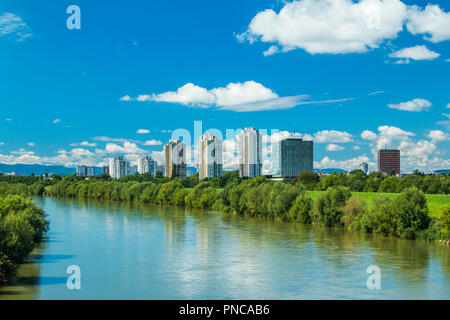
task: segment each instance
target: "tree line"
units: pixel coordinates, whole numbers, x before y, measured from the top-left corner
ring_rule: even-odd
[[[426,239],[449,239],[450,209],[444,210],[438,220],[430,217],[424,192],[416,186],[408,186],[394,199],[381,196],[374,200],[370,208],[365,201],[351,194],[352,189],[344,185],[333,184],[313,200],[306,191],[311,188],[304,181],[304,173],[290,183],[271,180],[264,176],[251,179],[241,179],[237,171],[224,174],[221,178],[198,181],[198,175],[183,179],[179,178],[131,177],[124,179],[109,179],[105,177],[87,179],[74,176],[67,176],[51,186],[45,187],[44,194],[49,196],[126,201],[134,201],[151,204],[170,205],[216,210],[249,216],[256,216],[321,226],[334,227],[411,239],[421,238]],[[337,173],[337,177],[343,176]]]

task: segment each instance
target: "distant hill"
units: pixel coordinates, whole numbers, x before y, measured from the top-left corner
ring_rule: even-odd
[[[53,166],[49,165],[49,166],[44,165],[32,164],[33,165],[27,164],[18,164],[12,165],[4,164],[0,164],[0,172],[14,172],[20,175],[29,175],[33,173],[35,175],[39,175],[47,173],[52,174],[56,174],[64,176],[65,175],[69,175],[75,173],[75,168],[70,168],[62,166]]]
[[[326,168],[324,169],[314,169],[315,172],[321,172],[326,174],[330,174],[334,172],[347,172],[347,171],[342,169],[336,168]]]
[[[438,170],[434,171],[434,173],[439,174],[441,174],[450,175],[450,169],[445,169],[441,170]]]

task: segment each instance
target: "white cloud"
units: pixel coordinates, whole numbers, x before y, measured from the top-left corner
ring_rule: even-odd
[[[10,118],[6,118],[5,120],[6,122],[10,122],[13,120]]]
[[[264,57],[265,56],[269,56],[274,54],[278,52],[279,52],[279,48],[277,46],[273,45],[270,48],[263,52]]]
[[[135,132],[138,134],[146,134],[150,133],[150,130],[146,129],[139,129]]]
[[[362,148],[360,146],[356,145],[352,146],[352,149],[355,150],[359,150]]]
[[[55,125],[56,124],[62,121],[61,120],[61,119],[56,118],[56,119],[52,121]]]
[[[407,24],[407,28],[409,32],[415,35],[418,34],[425,34],[424,39],[425,39],[434,43],[440,42],[446,40],[450,40],[450,12],[445,12],[437,5],[427,5],[425,9],[415,6],[410,7],[409,12],[409,20]]]
[[[314,142],[319,143],[343,143],[352,142],[352,135],[347,132],[343,131],[329,130],[324,130],[318,132],[314,134]]]
[[[403,30],[403,24],[407,15],[407,6],[398,0],[362,0],[356,3],[350,0],[303,0],[286,3],[279,13],[271,9],[267,9],[258,13],[250,23],[248,29],[245,33],[238,35],[238,40],[248,40],[252,43],[257,40],[270,43],[277,43],[285,51],[300,48],[312,54],[327,53],[337,54],[348,53],[361,53],[380,46],[383,41],[396,38],[398,33]]]
[[[143,143],[144,145],[149,146],[153,146],[162,145],[162,142],[158,140],[152,139],[153,140],[148,140]]]
[[[450,103],[448,103],[446,107],[448,109],[450,109]]]
[[[314,168],[319,169],[333,168],[337,168],[350,171],[350,170],[354,170],[359,168],[360,163],[365,162],[366,162],[372,167],[376,166],[376,163],[370,161],[370,160],[367,156],[363,155],[358,157],[346,160],[333,160],[326,156],[320,161],[316,162],[315,160],[314,164]]]
[[[365,130],[361,133],[361,137],[362,139],[371,141],[377,139],[377,134],[369,130]]]
[[[373,132],[369,133],[365,131],[362,133],[366,132],[365,137],[367,138],[364,140],[371,140],[372,152],[375,158],[378,150],[386,148],[392,148],[397,146],[396,142],[407,141],[410,139],[408,138],[415,136],[415,134],[401,129],[397,127],[384,125],[378,127],[378,135],[374,136]]]
[[[229,110],[237,112],[246,112],[287,109],[304,104],[321,104],[336,103],[351,100],[351,98],[317,101],[304,101],[310,98],[308,95],[301,95],[280,97],[275,92],[259,83],[252,81],[247,81],[243,83],[230,83],[225,87],[214,88],[209,90],[189,82],[175,91],[170,91],[158,94],[141,94],[135,98],[125,99],[126,96],[120,99],[124,101],[150,101],[176,103],[191,107],[204,108],[215,107],[222,110]]]
[[[95,143],[91,143],[87,141],[84,141],[80,143],[73,143],[69,145],[74,146],[78,146],[93,147],[97,146],[97,144]]]
[[[118,100],[123,101],[130,101],[133,99],[128,95],[126,95],[122,97]]]
[[[421,45],[416,46],[402,49],[398,51],[394,52],[389,55],[392,58],[404,59],[421,60],[432,60],[437,59],[440,55],[439,53],[429,50],[426,46],[422,45]]]
[[[427,137],[431,139],[432,143],[443,142],[441,141],[446,141],[450,140],[450,135],[447,133],[440,130],[430,130],[430,131],[427,136]]]
[[[431,102],[425,99],[424,99],[417,98],[410,101],[404,102],[397,104],[388,104],[388,107],[392,109],[396,109],[404,111],[417,112],[419,112],[432,106]]]
[[[142,154],[146,152],[146,151],[138,147],[137,144],[129,142],[124,142],[123,146],[113,143],[107,143],[105,150],[105,152],[109,153],[130,154],[134,154],[132,153],[138,154]]]
[[[6,144],[4,142],[0,142],[0,146],[2,146]]]
[[[341,151],[345,149],[345,148],[336,144],[328,144],[326,148],[327,151]]]
[[[386,93],[386,91],[380,90],[381,91],[377,91],[369,93],[369,95],[377,95]]]
[[[4,12],[6,13],[0,14],[0,36],[13,35],[19,43],[32,36],[30,29],[26,23],[22,19],[22,18],[12,13]]]
[[[399,0],[361,0],[357,1],[347,0],[299,0],[285,3],[283,7],[278,13],[271,9],[267,9],[256,14],[245,32],[236,36],[240,42],[247,40],[251,43],[258,41],[274,44],[263,55],[269,55],[279,51],[286,52],[295,49],[302,49],[312,54],[331,54],[362,53],[378,47],[385,42],[396,38],[403,29],[405,24],[408,31],[413,34],[423,34],[425,39],[435,43],[450,39],[450,13],[446,13],[437,5],[428,5],[424,9],[416,5],[410,6]],[[404,64],[407,60],[402,60]]]
[[[31,146],[35,146],[35,143],[31,142],[28,142],[27,145],[33,147]]]
[[[115,138],[103,136],[96,136],[98,137],[93,137],[92,139],[97,141],[110,142],[118,142],[120,143],[125,142],[129,142],[133,140],[121,138]]]

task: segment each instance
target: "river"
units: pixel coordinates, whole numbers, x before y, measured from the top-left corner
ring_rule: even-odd
[[[420,241],[411,241],[295,224],[278,222],[260,218],[246,218],[215,212],[205,212],[189,209],[103,201],[35,198],[36,202],[49,214],[51,228],[44,240],[32,253],[29,260],[20,267],[17,280],[11,285],[0,287],[0,299],[450,299],[450,249],[442,245]],[[66,269],[72,265],[79,266],[81,273],[81,290],[68,290]],[[366,269],[372,265],[378,266],[380,270],[381,288],[369,290],[366,283],[369,276]]]

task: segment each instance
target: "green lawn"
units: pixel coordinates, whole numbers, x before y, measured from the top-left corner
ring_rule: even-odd
[[[442,211],[445,207],[450,207],[450,195],[432,194],[427,194],[426,197],[431,216],[437,217]],[[352,192],[352,194],[361,198],[367,201],[369,208],[371,205],[372,200],[376,197],[383,196],[388,197],[392,199],[398,196],[398,193],[386,193],[356,192]],[[324,191],[307,191],[311,198],[315,198]]]

